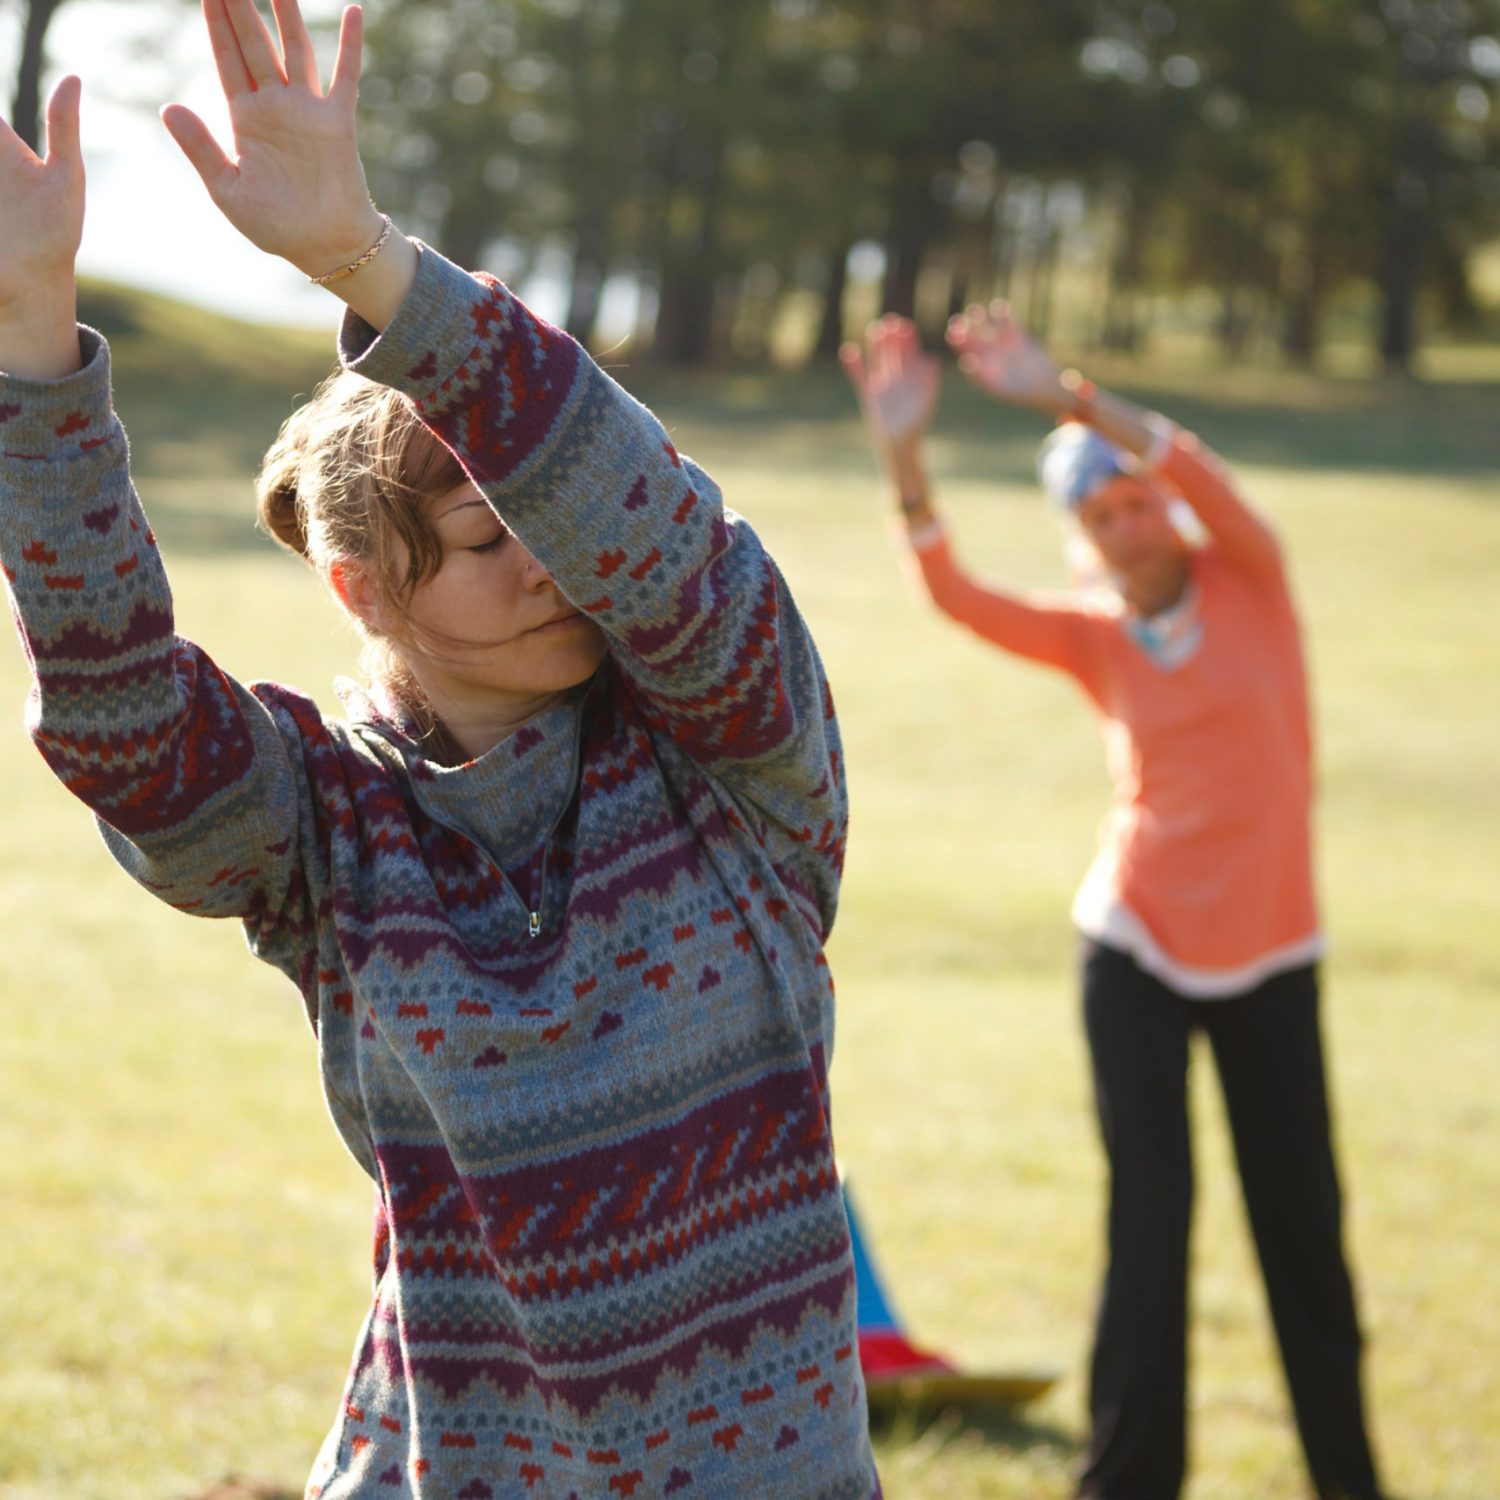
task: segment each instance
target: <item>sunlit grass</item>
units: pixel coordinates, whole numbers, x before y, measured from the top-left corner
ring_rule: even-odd
[[[1102,1173],[1090,1117],[1066,910],[1107,791],[1095,730],[1068,684],[1006,661],[933,616],[904,581],[846,399],[831,375],[788,380],[642,381],[642,389],[772,543],[818,632],[841,710],[855,801],[848,880],[832,954],[841,1000],[834,1101],[839,1142],[895,1299],[917,1335],[974,1367],[1057,1362],[1066,1372],[1055,1393],[1009,1422],[900,1424],[880,1435],[881,1464],[895,1500],[1061,1500],[1081,1435],[1082,1371],[1098,1264]],[[237,930],[160,909],[112,868],[87,817],[51,781],[21,732],[22,661],[0,649],[0,697],[17,712],[0,738],[0,941],[7,957],[0,1064],[0,1199],[6,1206],[6,1335],[0,1367],[0,1494],[8,1500],[177,1500],[232,1472],[299,1486],[331,1417],[368,1290],[368,1188],[327,1125],[301,1002],[281,979],[246,959]],[[1320,723],[1322,874],[1332,941],[1327,1010],[1354,1257],[1362,1288],[1377,1436],[1398,1496],[1482,1500],[1500,1493],[1500,957],[1494,901],[1500,886],[1500,636],[1493,605],[1500,539],[1494,388],[1450,388],[1443,398],[1328,382],[1187,382],[1157,370],[1135,384],[1171,396],[1233,457],[1290,542],[1309,631]],[[324,358],[301,343],[263,352],[270,379],[227,373],[227,409],[161,363],[134,374],[121,336],[121,401],[177,589],[180,625],[238,674],[296,680],[334,708],[329,680],[354,664],[355,644],[309,575],[249,533],[249,465]],[[1200,1058],[1193,1087],[1201,1148],[1194,1293],[1194,1500],[1288,1500],[1305,1492],[1211,1077]],[[994,415],[953,389],[933,464],[964,553],[975,566],[1021,582],[1061,582],[1056,533],[1026,478],[1035,425]],[[216,369],[233,372],[233,332],[194,326]]]

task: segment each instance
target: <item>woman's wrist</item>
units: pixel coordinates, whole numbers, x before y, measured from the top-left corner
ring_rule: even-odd
[[[336,295],[359,317],[377,331],[383,331],[395,317],[415,281],[420,257],[419,244],[395,229],[375,257],[355,271],[327,288]]]
[[[317,242],[286,257],[311,281],[322,284],[339,277],[375,246],[386,229],[389,219],[369,203],[364,211],[345,227],[319,237]]]
[[[406,297],[415,278],[419,252],[416,244],[395,227],[389,217],[367,202],[366,209],[348,227],[320,235],[315,243],[283,256],[307,278],[340,298],[360,317],[378,331],[387,326]]]
[[[937,518],[928,493],[925,489],[917,492],[899,492],[896,499],[897,511],[911,532],[922,530],[934,524]]]
[[[43,281],[0,306],[0,372],[19,378],[53,380],[75,373],[83,366],[77,331],[77,285],[71,273]]]
[[[1098,387],[1076,368],[1069,368],[1060,372],[1058,378],[1058,401],[1055,412],[1059,420],[1079,422],[1092,425],[1097,414]]]

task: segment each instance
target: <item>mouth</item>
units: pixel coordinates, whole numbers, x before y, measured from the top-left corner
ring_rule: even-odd
[[[559,613],[547,621],[533,628],[532,634],[548,634],[564,630],[583,619],[582,613],[574,608]]]

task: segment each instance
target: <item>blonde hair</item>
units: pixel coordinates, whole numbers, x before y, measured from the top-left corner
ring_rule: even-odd
[[[427,518],[425,502],[462,484],[467,477],[457,459],[423,423],[405,395],[342,369],[329,376],[284,425],[264,460],[256,486],[259,525],[277,542],[306,559],[330,585],[339,564],[356,563],[366,572],[381,602],[400,618],[413,591],[436,572],[442,560],[442,547]],[[415,710],[424,707],[392,641],[365,619],[358,622],[365,640],[364,669]]]

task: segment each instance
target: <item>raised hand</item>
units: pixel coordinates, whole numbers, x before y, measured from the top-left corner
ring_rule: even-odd
[[[975,305],[950,320],[945,337],[957,356],[960,369],[971,381],[996,399],[1012,404],[1054,411],[1064,406],[1068,398],[1060,382],[1058,368],[1046,350],[1022,328],[1005,302],[996,300],[987,308]]]
[[[919,438],[929,426],[934,412],[941,378],[937,358],[923,354],[915,326],[909,320],[889,313],[868,327],[863,347],[852,341],[840,349],[840,361],[857,394],[867,422],[876,437],[895,447]]]
[[[371,203],[357,145],[355,121],[363,34],[362,11],[351,5],[343,13],[336,62],[326,94],[321,88],[314,52],[297,0],[270,0],[280,39],[273,39],[253,0],[201,0],[210,43],[229,109],[235,155],[231,159],[196,113],[174,103],[161,110],[163,122],[202,179],[214,203],[237,229],[259,248],[286,259],[309,276],[320,276],[352,261],[370,247],[382,229],[382,219]]]
[[[58,82],[46,110],[46,156],[40,159],[4,121],[0,121],[0,369],[15,375],[54,379],[78,367],[74,263],[81,240],[84,214],[85,176],[79,141],[80,79],[72,75]]]

